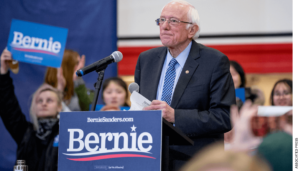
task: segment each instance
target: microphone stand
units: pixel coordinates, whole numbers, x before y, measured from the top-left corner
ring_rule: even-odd
[[[99,67],[97,67],[96,72],[98,73],[98,77],[97,81],[94,85],[96,91],[95,92],[95,93],[93,101],[91,110],[94,111],[95,111],[96,106],[98,98],[102,83],[104,77],[104,73],[107,66],[106,64],[105,66]]]

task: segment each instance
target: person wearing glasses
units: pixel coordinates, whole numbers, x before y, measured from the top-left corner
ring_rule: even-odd
[[[280,80],[275,83],[271,93],[270,100],[272,106],[293,106],[292,83],[293,85],[292,80],[287,79],[283,79],[281,80]]]
[[[207,47],[194,41],[199,37],[199,16],[197,10],[190,4],[185,1],[179,0],[174,0],[163,7],[160,17],[155,21],[160,30],[160,37],[161,41],[164,46],[152,49],[141,53],[136,64],[135,77],[135,82],[140,86],[140,93],[151,101],[151,105],[143,109],[146,110],[161,110],[163,118],[172,124],[194,141],[194,145],[190,146],[180,145],[181,146],[170,145],[169,162],[169,170],[177,170],[197,152],[209,144],[219,141],[224,141],[224,133],[231,130],[231,126],[229,114],[231,105],[235,103],[235,91],[233,81],[229,70],[230,66],[228,58],[222,53],[217,50]]]

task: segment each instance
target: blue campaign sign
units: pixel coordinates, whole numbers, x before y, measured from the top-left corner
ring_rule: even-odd
[[[162,119],[162,115],[161,111],[106,111],[102,112],[98,111],[96,112],[63,112],[60,114],[59,147],[58,171],[81,170],[87,171],[104,170],[142,171],[157,171],[161,170],[161,155]]]
[[[245,98],[245,88],[239,88],[235,89],[236,98],[237,97],[244,103],[246,99]]]
[[[8,42],[7,45],[7,49],[12,53],[13,59],[24,62],[41,65],[53,67],[60,67],[61,65],[67,37],[68,30],[69,29],[30,22],[14,19],[13,18],[11,25]]]

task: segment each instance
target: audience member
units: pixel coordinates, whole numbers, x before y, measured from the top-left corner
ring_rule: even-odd
[[[246,86],[246,80],[245,73],[241,65],[237,62],[233,60],[231,60],[230,63],[230,72],[232,76],[234,83],[235,88],[245,88],[245,93],[246,99],[250,99],[254,104],[263,105],[264,105],[265,101],[265,97],[263,91],[258,88],[257,86],[253,86],[247,89]],[[241,102],[237,100],[237,104],[239,107],[239,109],[242,105],[242,103]]]
[[[251,119],[255,116],[257,115],[258,107],[257,105],[253,105],[251,101],[252,100],[247,100],[239,111],[237,106],[236,105],[232,105],[231,110],[231,121],[233,126],[234,124],[233,131],[232,140],[229,148],[227,149],[232,149],[238,151],[252,152],[260,143],[261,142],[261,138],[254,136],[254,135],[251,129]]]
[[[234,60],[230,60],[230,72],[232,76],[234,84],[234,87],[237,88],[241,88],[245,87],[246,84],[245,73],[241,65],[235,61]]]
[[[70,50],[65,50],[61,67],[61,69],[59,69],[48,67],[46,73],[45,79],[45,83],[49,84],[56,88],[60,90],[64,93],[63,101],[71,111],[89,111],[89,106],[92,102],[93,98],[93,94],[88,94],[90,93],[87,89],[83,80],[81,77],[77,77],[76,72],[80,68],[84,67],[85,63],[85,57],[86,56],[82,55],[81,59],[79,55],[76,51]]]
[[[25,161],[31,171],[38,171],[42,170],[49,171],[57,171],[58,153],[58,141],[59,123],[57,117],[62,108],[61,104],[62,96],[59,92],[50,85],[44,84],[36,91],[33,97],[30,110],[30,115],[32,123],[27,122],[25,116],[22,112],[15,95],[13,83],[8,70],[8,61],[11,60],[11,53],[2,53],[1,58],[0,88],[1,97],[0,100],[0,108],[1,110],[0,115],[6,128],[16,142],[18,147],[17,152],[17,159],[27,160]]]
[[[129,106],[126,101],[127,101],[128,97],[127,85],[121,78],[117,77],[113,77],[106,79],[103,84],[102,98],[105,105],[112,105],[120,107],[126,107],[128,108]]]
[[[280,80],[275,83],[271,93],[270,100],[272,106],[292,106],[293,104],[293,99],[292,80],[287,79],[283,79],[281,80]]]
[[[235,88],[245,88],[245,97],[246,99],[250,99],[253,103],[254,104],[260,105],[264,105],[265,101],[265,97],[263,91],[258,88],[257,86],[253,86],[249,88],[246,88],[246,80],[245,73],[242,67],[238,62],[231,60],[230,63],[230,72],[232,76],[234,83]],[[226,148],[229,144],[232,140],[234,130],[232,128],[232,130],[224,134],[224,140]],[[243,105],[243,103],[240,98],[236,98],[236,104],[240,110]]]
[[[293,149],[293,140],[292,136],[284,132],[275,132],[277,133],[272,133],[268,135],[263,139],[262,143],[258,146],[257,151],[258,155],[266,159],[271,167],[273,171],[292,171],[293,152],[292,147]]]
[[[233,60],[230,60],[230,71],[234,84],[235,89],[240,88],[245,88],[246,81],[245,76],[245,74],[243,69],[241,65],[237,62]],[[225,149],[228,146],[232,139],[233,133],[234,130],[232,129],[224,134]],[[237,97],[236,98],[236,105],[240,108],[242,107],[243,103],[241,99]],[[234,127],[234,125],[231,126]]]
[[[194,156],[182,169],[181,167],[181,171],[270,171],[270,169],[267,163],[259,158],[254,156],[250,156],[245,153],[241,152],[229,151],[224,151],[224,149],[222,143],[217,143],[207,147]]]

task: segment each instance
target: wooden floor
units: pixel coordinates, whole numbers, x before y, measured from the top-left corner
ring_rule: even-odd
[[[276,81],[286,78],[289,79],[293,79],[293,77],[292,73],[274,73],[270,74],[246,74],[246,87],[256,88],[260,89],[263,93],[265,98],[264,106],[269,106],[270,104],[270,100],[269,100],[271,92],[272,89]],[[121,76],[121,77],[127,84],[128,85],[133,82],[134,82],[134,76]],[[130,100],[128,99],[129,104],[130,104]]]

